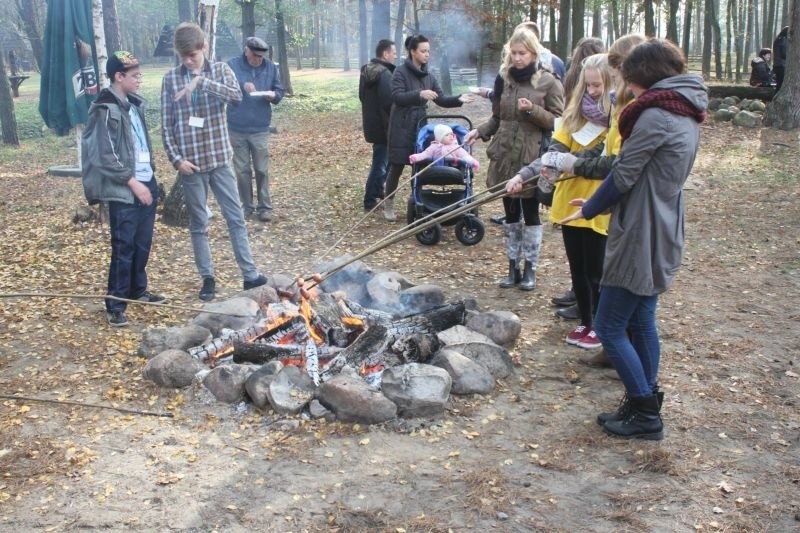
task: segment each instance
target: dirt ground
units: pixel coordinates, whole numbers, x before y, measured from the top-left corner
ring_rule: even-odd
[[[524,330],[513,351],[517,374],[500,383],[492,396],[454,398],[442,418],[398,421],[375,427],[306,421],[213,402],[199,389],[161,390],[141,378],[144,360],[135,356],[142,329],[183,324],[195,314],[184,310],[131,307],[131,327],[114,331],[106,325],[100,299],[0,297],[0,530],[285,531],[787,531],[800,529],[800,343],[795,335],[800,291],[798,135],[705,124],[700,156],[687,186],[687,246],[683,268],[672,290],[661,297],[658,317],[663,343],[662,382],[666,438],[658,443],[607,438],[593,420],[598,412],[614,407],[623,390],[613,371],[591,369],[580,362],[587,353],[562,341],[571,324],[555,317],[549,300],[570,286],[559,230],[547,224],[537,289],[530,293],[496,287],[505,263],[499,227],[487,221],[500,205],[483,208],[488,234],[478,246],[463,248],[448,229],[441,244],[425,248],[412,238],[366,259],[375,268],[397,270],[414,281],[440,284],[451,298],[474,296],[483,310],[507,309],[520,315]],[[248,222],[255,256],[264,273],[306,273],[325,249],[362,218],[361,194],[370,152],[361,139],[358,114],[322,114],[309,121],[280,121],[272,143],[272,171],[277,219],[270,223]],[[23,150],[18,162],[0,167],[0,293],[35,292],[99,295],[104,291],[108,256],[107,227],[70,221],[83,196],[79,180],[45,175],[55,156]],[[149,270],[152,290],[167,294],[175,305],[196,306],[199,284],[186,231],[158,224]],[[212,235],[220,298],[235,294],[240,283],[221,218],[214,203]],[[345,238],[335,254],[357,252],[399,226],[372,215]],[[135,414],[68,403],[110,405],[143,413]],[[174,177],[166,171],[158,177],[169,185]],[[53,401],[11,400],[9,395]],[[58,139],[62,154],[70,139]],[[149,416],[144,412],[167,413],[173,417]]]

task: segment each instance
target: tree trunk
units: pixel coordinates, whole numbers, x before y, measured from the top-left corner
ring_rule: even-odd
[[[613,29],[613,34],[612,38],[616,39],[622,36],[621,32],[620,23],[618,0],[611,0],[609,8],[611,12],[611,25]]]
[[[529,20],[535,23],[539,24],[538,16],[539,6],[540,2],[537,0],[529,0],[528,7],[528,14]]]
[[[549,21],[549,26],[550,48],[554,50],[558,50],[556,37],[557,33],[556,31],[557,29],[556,18],[555,14],[556,12],[554,4],[551,2],[548,7]]]
[[[690,45],[692,22],[693,0],[686,0],[684,16],[683,37],[682,48],[684,55],[688,57],[690,54]]]
[[[645,35],[649,37],[652,36],[656,36],[655,20],[654,15],[654,2],[650,1],[644,1],[644,13],[645,31]]]
[[[350,71],[349,41],[347,20],[346,13],[346,4],[347,0],[340,0],[340,24],[343,53],[343,71]]]
[[[714,0],[704,0],[705,5],[703,25],[704,29],[703,33],[704,37],[703,41],[702,64],[701,70],[703,78],[707,80],[710,78],[711,66],[712,40],[712,26],[713,6]]]
[[[752,54],[754,40],[753,40],[754,14],[754,0],[746,0],[747,11],[746,18],[745,45],[744,54],[745,58],[749,58]]]
[[[19,142],[13,97],[10,84],[5,67],[5,51],[0,44],[0,124],[2,128],[2,136],[3,144],[8,145],[19,146]]]
[[[741,81],[743,66],[745,58],[742,56],[743,48],[742,38],[743,34],[743,23],[741,15],[741,3],[736,0],[730,0],[734,5],[732,9],[734,36],[734,46],[736,59],[735,76],[735,80],[737,83]]]
[[[372,0],[373,9],[372,16],[371,34],[372,39],[371,44],[373,50],[378,41],[382,39],[390,39],[392,35],[390,19],[391,5],[390,0]]]
[[[725,75],[728,80],[733,79],[732,50],[732,43],[733,39],[731,30],[733,21],[732,9],[735,9],[735,0],[728,0],[726,12],[726,46],[725,69]]]
[[[586,0],[572,0],[572,37],[569,45],[567,49],[561,57],[567,57],[570,53],[574,45],[585,36],[585,16]]]
[[[790,33],[787,54],[784,81],[782,86],[768,107],[764,119],[764,124],[768,126],[783,130],[796,129],[800,127],[800,39]],[[792,5],[789,24],[790,28],[800,28],[800,2],[795,0]]]
[[[107,51],[114,52],[122,49],[119,22],[115,0],[102,0],[102,5],[106,46]]]
[[[218,6],[214,0],[199,0],[198,9],[198,24],[204,31],[207,37],[208,45],[208,60],[214,62],[216,59],[215,51],[216,39],[216,23],[218,15]]]
[[[245,1],[241,3],[241,20],[242,42],[242,47],[244,47],[244,42],[247,38],[255,35],[256,28],[255,15],[255,1]]]
[[[722,62],[721,32],[719,22],[719,0],[710,0],[713,7],[712,20],[714,52],[715,56],[715,70],[717,80],[722,79],[723,75]]]
[[[191,0],[178,0],[178,14],[180,22],[185,22],[192,21],[194,17],[192,12],[191,5]]]
[[[321,39],[320,35],[321,31],[321,26],[319,12],[319,5],[317,0],[313,0],[313,23],[313,53],[314,69],[320,69],[321,51]]]
[[[602,7],[598,2],[594,7],[592,13],[592,27],[591,36],[593,37],[602,38]]]
[[[43,51],[43,44],[38,19],[38,12],[45,13],[44,9],[39,10],[37,4],[32,0],[16,0],[15,2],[18,13],[23,24],[24,30],[28,39],[29,40],[38,71],[42,71]]]
[[[367,26],[367,11],[366,0],[358,0],[359,39],[359,64],[362,65],[366,64],[370,60],[369,53]]]
[[[571,50],[571,44],[569,41],[569,33],[571,6],[571,0],[562,0],[559,4],[559,9],[558,32],[555,44],[557,45],[555,52],[561,57],[568,57]]]
[[[288,53],[286,43],[284,16],[282,8],[282,0],[275,0],[275,14],[278,50],[278,60],[281,80],[287,94],[293,94],[288,63]]]
[[[394,36],[394,40],[398,51],[398,56],[402,58],[403,40],[402,36],[403,34],[404,21],[406,8],[406,0],[399,0],[396,21]]]
[[[667,25],[666,38],[675,43],[679,43],[678,28],[678,14],[680,7],[680,0],[669,0],[668,5],[668,21]]]
[[[103,0],[92,0],[92,9],[94,40],[96,54],[99,71],[97,74],[98,86],[103,88],[109,86],[110,82],[107,77],[106,72],[106,65],[108,58],[104,29],[105,23],[103,11]],[[80,139],[78,139],[78,145],[80,146]]]

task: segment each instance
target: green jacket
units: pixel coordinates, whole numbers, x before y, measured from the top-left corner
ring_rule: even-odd
[[[144,115],[144,100],[137,95],[128,95],[127,100],[121,100],[111,89],[104,89],[89,109],[89,117],[82,136],[82,175],[85,196],[90,205],[100,202],[115,201],[130,204],[134,203],[134,195],[127,183],[135,174],[135,144],[129,112],[131,105],[138,113],[144,126],[148,148],[152,155],[152,147]],[[155,168],[151,159],[151,166],[155,173]]]

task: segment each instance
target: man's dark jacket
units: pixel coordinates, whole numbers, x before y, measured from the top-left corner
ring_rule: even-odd
[[[392,74],[395,68],[394,64],[375,58],[362,67],[359,82],[359,98],[362,104],[362,123],[365,140],[372,144],[387,144],[387,133],[392,102],[391,85]]]

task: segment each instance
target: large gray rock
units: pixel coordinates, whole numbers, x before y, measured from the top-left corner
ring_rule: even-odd
[[[254,371],[254,367],[250,365],[229,364],[217,367],[211,370],[205,377],[202,382],[204,387],[219,401],[230,404],[239,402],[245,399],[245,384],[250,374]]]
[[[270,405],[278,414],[299,414],[309,402],[315,397],[316,387],[313,381],[305,370],[295,366],[285,366],[270,383],[267,392]]]
[[[479,364],[455,351],[444,349],[438,352],[432,360],[431,364],[447,371],[452,380],[451,393],[456,394],[487,394],[494,390],[495,381],[487,368]]]
[[[473,330],[463,325],[456,325],[452,327],[437,333],[437,336],[440,342],[444,345],[459,344],[471,342],[476,342],[491,343],[495,341],[483,334]]]
[[[279,301],[278,295],[276,289],[266,284],[262,286],[240,292],[237,296],[250,298],[258,304],[262,309],[272,303]]]
[[[209,342],[212,338],[211,332],[208,329],[201,326],[189,324],[189,325],[180,327],[158,328],[149,328],[143,332],[142,339],[139,349],[139,355],[149,359],[166,350],[172,349],[179,350],[185,350]]]
[[[143,369],[143,377],[161,387],[180,388],[191,385],[196,373],[205,368],[202,364],[186,352],[181,350],[169,349],[150,359]]]
[[[738,97],[734,96],[728,96],[728,97],[723,98],[722,103],[729,106],[735,106],[739,104],[740,100]]]
[[[397,417],[397,406],[379,391],[372,390],[361,378],[346,374],[341,374],[320,385],[319,401],[326,407],[334,412],[339,421],[369,424],[375,424],[387,421]]]
[[[350,263],[334,274],[320,283],[320,288],[327,292],[331,292],[340,291],[346,293],[347,297],[363,305],[367,305],[369,300],[369,296],[366,291],[366,284],[372,277],[375,272],[362,261],[355,261]],[[352,255],[344,255],[327,262],[322,263],[313,267],[313,271],[322,273],[331,271],[338,266],[352,259]]]
[[[763,101],[757,100],[753,100],[748,107],[748,111],[762,113],[766,111],[766,105]]]
[[[720,98],[711,98],[710,100],[709,98],[708,109],[710,111],[716,111],[721,108],[720,107],[722,103],[722,99]]]
[[[413,286],[400,274],[396,272],[382,272],[374,275],[369,280],[366,285],[367,290],[372,302],[371,307],[384,311],[391,312],[395,312],[401,310],[400,299],[400,292]]]
[[[398,415],[405,417],[415,417],[436,415],[442,413],[446,406],[452,384],[452,379],[446,370],[426,364],[411,363],[389,368],[383,372],[381,386],[382,393],[398,406]]]
[[[714,114],[714,119],[720,121],[726,122],[732,120],[736,113],[728,109],[724,109],[720,108]]]
[[[491,374],[496,379],[502,379],[513,373],[513,364],[509,352],[504,348],[498,345],[491,343],[470,342],[468,343],[448,345],[447,349],[455,351],[486,367]]]
[[[761,123],[761,117],[758,115],[749,111],[741,111],[735,115],[733,119],[733,123],[738,126],[753,128],[760,127]]]
[[[512,312],[499,310],[501,311],[491,311],[480,313],[469,313],[465,325],[469,328],[485,335],[492,339],[494,343],[504,346],[509,346],[514,344],[521,331],[521,322],[518,316]]]
[[[201,313],[191,321],[192,324],[204,327],[210,331],[214,336],[218,336],[221,330],[225,328],[235,330],[245,329],[252,324],[259,310],[258,304],[250,298],[246,297],[237,297],[227,300],[204,304],[203,309],[207,311],[212,311],[215,313]]]
[[[431,284],[423,284],[402,290],[399,295],[399,303],[404,314],[413,314],[420,313],[441,305],[445,304],[445,294],[439,286]]]
[[[283,368],[283,364],[279,361],[270,361],[262,366],[248,377],[245,383],[245,388],[248,395],[256,407],[263,409],[269,405],[268,390],[270,384],[278,373]]]

